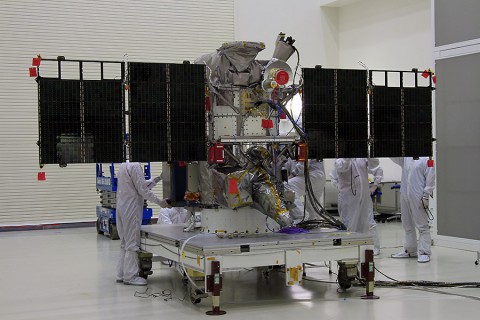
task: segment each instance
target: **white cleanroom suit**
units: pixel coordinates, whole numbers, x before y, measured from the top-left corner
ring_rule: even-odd
[[[153,187],[160,181],[160,177],[150,180],[145,180],[143,167],[138,163],[127,163],[121,163],[118,174],[116,217],[116,222],[119,235],[121,242],[121,248],[120,255],[117,267],[117,282],[123,281],[123,284],[146,285],[146,280],[138,276],[139,270],[139,265],[137,252],[140,250],[140,229],[142,222],[143,215],[144,199],[155,203],[163,207],[169,206],[166,201],[159,198],[150,190]]]
[[[371,198],[371,194],[383,178],[383,170],[379,164],[379,160],[374,158],[355,158],[349,159],[345,158],[335,159],[334,167],[331,174],[332,182],[339,190],[338,199],[338,206],[340,218],[349,231],[372,234],[374,239],[374,254],[378,254],[380,249],[379,239],[373,214],[373,204]],[[374,176],[373,187],[369,185],[368,176],[369,172]]]
[[[428,201],[435,187],[435,169],[427,166],[428,157],[422,157],[416,160],[410,157],[404,158],[391,158],[391,160],[402,167],[401,192],[401,213],[402,225],[405,231],[404,247],[405,251],[392,255],[392,257],[397,258],[416,257],[418,248],[418,262],[428,262],[431,254],[431,237],[428,222],[428,215],[426,211],[428,208]],[[415,228],[419,230],[418,247],[417,245],[417,237]]]
[[[306,194],[306,183],[304,175],[304,162],[298,162],[290,160],[287,167],[290,177],[288,181],[288,185],[295,193],[295,201],[296,209],[291,211],[292,217],[296,220],[303,219],[304,213],[304,205],[302,201],[302,197],[306,196],[305,199],[306,203],[305,214],[305,220],[312,219],[317,219],[319,218],[314,209],[310,200]],[[309,175],[311,184],[315,198],[320,202],[323,194],[326,180],[325,175],[324,165],[323,161],[318,161],[314,159],[308,160],[309,166]]]
[[[157,223],[160,224],[179,224],[188,222],[189,219],[191,215],[190,212],[182,207],[174,207],[170,208],[163,208],[160,210],[160,214]]]

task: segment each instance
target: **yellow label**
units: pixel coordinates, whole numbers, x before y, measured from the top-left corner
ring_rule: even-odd
[[[368,282],[368,292],[373,292],[374,288],[374,282]]]
[[[200,256],[197,255],[197,265],[200,266],[200,260],[201,262],[200,257]]]
[[[215,261],[215,257],[210,257],[206,259],[209,261]]]
[[[182,258],[185,259],[186,258],[186,254],[184,250],[182,253]]]
[[[292,279],[296,282],[298,282],[299,277],[298,276],[298,269],[296,268],[291,268],[290,271],[290,279]]]

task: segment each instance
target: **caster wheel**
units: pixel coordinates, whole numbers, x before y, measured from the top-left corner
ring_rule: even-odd
[[[117,227],[111,223],[109,225],[109,232],[111,240],[118,240],[119,238]]]
[[[200,291],[202,290],[196,289],[195,290],[191,289],[190,294],[190,300],[193,304],[197,304],[201,302],[201,298],[198,296],[200,295],[204,292]]]
[[[346,265],[338,265],[340,266],[339,269],[337,279],[338,284],[340,288],[344,291],[345,291],[351,287],[352,283],[351,284],[351,280],[348,276],[348,272],[346,267],[344,266]]]
[[[475,265],[479,265],[479,261],[477,261],[479,260],[475,261]]]
[[[192,297],[190,299],[193,304],[197,304],[201,302],[201,299],[199,298],[196,299]]]
[[[99,219],[97,219],[96,224],[97,235],[98,234],[103,235],[104,233],[100,228],[100,223]]]
[[[263,278],[265,280],[269,280],[270,276],[270,272],[267,270],[262,272]]]

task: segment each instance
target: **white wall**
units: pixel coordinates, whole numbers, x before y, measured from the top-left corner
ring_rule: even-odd
[[[313,67],[320,64],[332,67],[338,66],[337,21],[337,15],[335,9],[322,11],[320,6],[321,0],[298,1],[276,0],[235,0],[235,40],[260,41],[266,43],[266,49],[258,55],[258,59],[270,59],[273,52],[275,40],[279,32],[284,32],[287,36],[291,36],[296,40],[295,45],[300,53],[300,64],[305,67]],[[296,64],[296,57],[292,56],[289,62],[293,68]]]
[[[362,0],[347,6],[339,8],[339,63],[342,68],[359,68],[358,61],[363,61],[370,69],[398,69],[410,70],[415,67],[420,69],[427,68],[433,68],[430,0]]]
[[[437,192],[435,196],[438,208],[438,217],[435,221],[438,225],[438,236],[435,240],[438,245],[476,252],[478,258],[480,246],[479,229],[480,221],[477,198],[479,192],[477,186],[480,171],[476,170],[465,170],[459,163],[469,164],[478,162],[480,151],[478,139],[479,96],[478,81],[480,46],[480,37],[478,25],[478,14],[480,10],[480,1],[458,1],[432,0],[431,3],[434,14],[434,34],[435,42],[434,53],[439,79],[437,90],[437,102],[438,107],[435,112],[438,118],[438,151]]]
[[[339,67],[344,68],[361,68],[357,61],[362,61],[371,69],[408,70],[415,68],[422,70],[434,67],[432,51],[432,32],[430,0],[361,0],[354,3],[338,8]],[[384,170],[385,181],[399,181],[401,177],[401,168],[388,159],[381,159],[381,164]]]

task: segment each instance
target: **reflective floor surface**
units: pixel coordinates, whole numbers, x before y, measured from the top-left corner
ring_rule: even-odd
[[[34,231],[0,232],[0,320],[36,319],[83,319],[188,319],[209,318],[204,312],[211,309],[211,298],[204,299],[197,305],[192,304],[178,272],[158,262],[154,262],[154,274],[148,278],[148,287],[126,286],[115,282],[115,267],[119,242],[96,234],[95,228],[78,228]],[[354,287],[344,292],[338,289],[335,274],[330,274],[320,261],[317,267],[307,269],[308,278],[316,281],[305,281],[302,287],[286,287],[283,272],[271,271],[267,278],[262,271],[245,269],[225,274],[220,307],[228,312],[219,319],[389,319],[475,319],[480,315],[480,288],[440,288],[428,291],[420,287],[415,288],[375,287],[375,294],[379,296],[380,300],[362,300],[365,289],[361,287]],[[449,282],[480,282],[480,267],[473,264],[477,256],[475,252],[434,246],[431,263],[420,264],[414,259],[392,260],[389,255],[401,250],[403,233],[400,222],[379,224],[382,252],[376,260],[376,268],[387,276],[376,273],[376,280],[388,280],[386,276],[398,280],[423,280]]]

